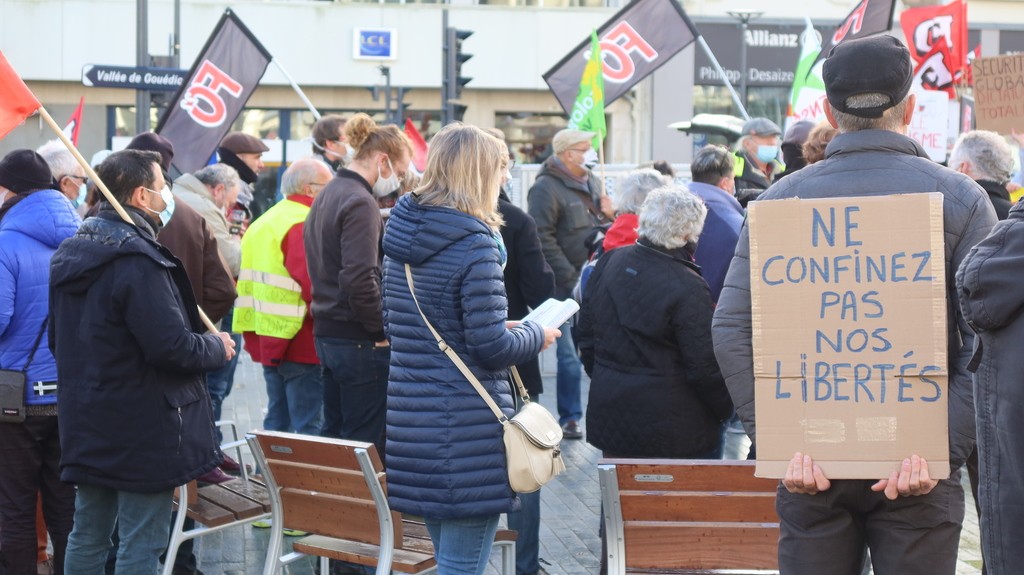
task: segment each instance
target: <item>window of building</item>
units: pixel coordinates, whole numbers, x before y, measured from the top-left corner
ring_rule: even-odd
[[[747,112],[752,117],[766,117],[777,123],[780,127],[784,125],[784,121],[788,110],[790,91],[789,87],[760,86],[762,87],[748,87],[747,105]],[[724,85],[695,85],[694,90],[694,114],[704,113],[740,115],[735,107],[730,93]]]
[[[503,132],[517,163],[525,164],[532,163],[542,163],[551,153],[550,144],[555,133],[566,127],[567,121],[565,117],[559,114],[500,112],[495,114],[495,127]]]

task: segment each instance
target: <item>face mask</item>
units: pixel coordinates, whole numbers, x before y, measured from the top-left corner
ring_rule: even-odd
[[[597,165],[599,161],[599,157],[597,153],[594,149],[589,149],[583,156],[583,165],[588,168],[591,168]]]
[[[778,146],[762,145],[758,145],[757,156],[762,163],[769,163],[777,157],[779,149]]]
[[[375,196],[379,198],[387,196],[396,191],[400,185],[400,181],[391,163],[390,159],[387,160],[391,172],[391,176],[387,178],[382,178],[382,171],[380,165],[378,165],[378,177],[372,188]]]
[[[157,215],[159,218],[162,227],[167,225],[171,219],[175,209],[175,199],[171,192],[169,187],[165,185],[160,192],[146,188],[142,188],[152,193],[159,193],[166,206],[164,210],[156,213],[156,211],[144,206],[146,210]]]
[[[82,183],[79,188],[79,192],[77,198],[71,203],[77,208],[81,206],[85,203],[87,196],[88,192],[88,188],[86,184]]]

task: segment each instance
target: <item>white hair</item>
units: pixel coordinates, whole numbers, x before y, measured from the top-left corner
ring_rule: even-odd
[[[620,214],[634,214],[638,212],[646,197],[652,190],[660,188],[670,183],[668,179],[655,169],[637,169],[619,178],[616,186],[615,201],[616,212]]]
[[[866,118],[843,112],[833,108],[833,116],[840,132],[845,133],[873,129],[884,130],[902,133],[905,127],[904,120],[906,109],[910,95],[909,93],[902,101],[885,110],[880,118]],[[887,104],[890,100],[889,95],[874,92],[854,95],[847,98],[845,102],[848,109],[858,109],[873,108]]]
[[[58,138],[47,142],[39,147],[36,151],[47,163],[55,180],[60,181],[63,177],[71,175],[77,176],[79,165],[72,153],[67,148]]]
[[[995,132],[980,130],[966,132],[960,136],[951,153],[948,165],[955,170],[961,163],[968,162],[971,166],[971,177],[980,180],[987,180],[1002,184],[1007,184],[1014,169],[1014,159],[1012,150],[1004,138]]]
[[[668,185],[649,193],[640,210],[638,235],[656,245],[670,249],[682,247],[691,241],[695,241],[702,231],[706,215],[707,209],[702,200],[680,185]]]

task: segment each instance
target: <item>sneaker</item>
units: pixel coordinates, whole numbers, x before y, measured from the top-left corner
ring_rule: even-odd
[[[577,420],[569,420],[562,426],[563,438],[568,439],[583,439],[583,432]]]
[[[238,475],[241,473],[241,467],[239,463],[228,456],[225,453],[223,457],[223,461],[220,465],[219,468],[227,474]]]
[[[294,529],[284,528],[282,531],[283,535],[293,537],[302,537],[310,534],[307,532]],[[267,520],[263,520],[252,522],[251,526],[255,528],[262,529],[270,528],[272,525],[272,521],[268,518]]]

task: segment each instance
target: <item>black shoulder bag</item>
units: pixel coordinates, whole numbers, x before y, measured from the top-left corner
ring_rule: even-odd
[[[20,423],[24,421],[26,413],[25,392],[27,377],[27,371],[37,350],[46,327],[48,318],[44,317],[43,322],[24,367],[20,371],[4,369],[0,369],[0,423]]]

